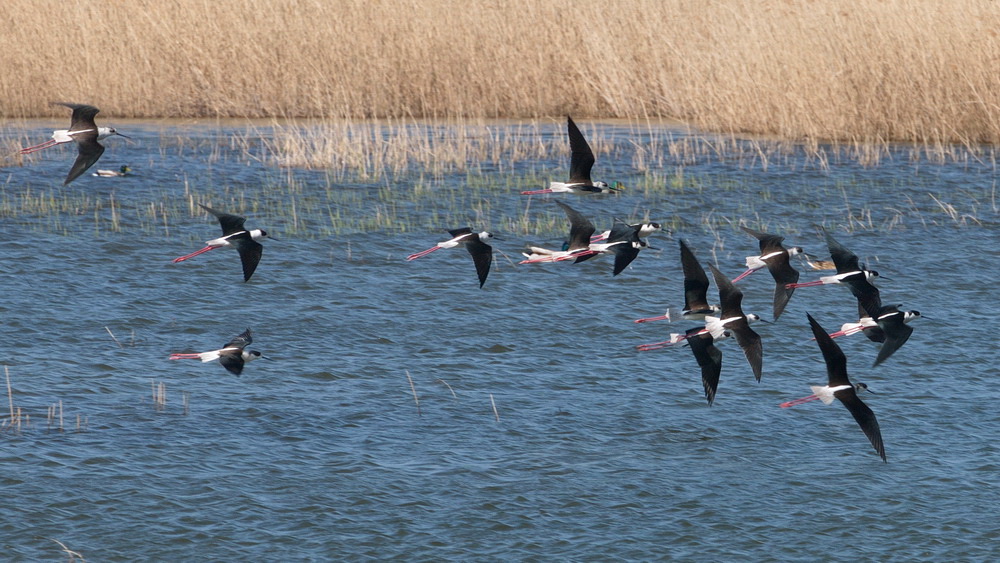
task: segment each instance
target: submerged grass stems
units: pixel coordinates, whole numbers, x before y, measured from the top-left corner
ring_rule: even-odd
[[[0,421],[0,432],[9,431],[18,434],[24,429],[32,428],[30,414],[23,412],[21,406],[15,406],[13,389],[8,366],[4,366],[4,371],[7,390],[8,404],[8,415],[5,420]],[[57,403],[50,404],[47,408],[47,430],[65,431],[63,403],[60,399]],[[75,429],[78,433],[88,429],[89,421],[87,417],[77,413]]]

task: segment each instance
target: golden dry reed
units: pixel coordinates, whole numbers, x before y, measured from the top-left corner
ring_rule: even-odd
[[[63,116],[66,109],[47,106],[49,100],[87,101],[104,109],[103,118],[179,116],[244,117],[534,117],[570,114],[582,117],[670,117],[715,131],[851,141],[1000,142],[1000,4],[992,0],[725,0],[490,0],[300,0],[137,0],[119,3],[94,0],[4,0],[0,24],[0,117]]]

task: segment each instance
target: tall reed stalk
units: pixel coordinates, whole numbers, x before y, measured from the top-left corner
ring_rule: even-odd
[[[386,117],[526,117],[572,115],[599,117],[669,116],[718,132],[750,132],[802,139],[978,143],[1000,141],[1000,76],[994,63],[1000,56],[1000,11],[992,0],[816,0],[808,3],[777,0],[692,1],[688,0],[549,0],[382,2],[347,0],[320,2],[234,0],[213,3],[200,0],[66,3],[58,0],[5,0],[0,21],[0,65],[7,78],[0,83],[0,117],[65,116],[65,108],[47,105],[54,98],[92,103],[104,109],[101,118],[173,116]]]

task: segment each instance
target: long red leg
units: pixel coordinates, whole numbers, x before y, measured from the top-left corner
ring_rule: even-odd
[[[169,358],[170,360],[191,359],[200,359],[200,354],[196,353],[172,353]]]
[[[47,141],[38,145],[33,146],[20,149],[20,154],[29,154],[58,144],[57,140],[51,139]]]
[[[553,193],[553,190],[549,189],[543,189],[541,190],[533,190],[523,191],[522,190],[521,195],[535,195],[542,194]]]
[[[811,395],[806,397],[785,402],[780,404],[780,408],[786,408],[798,405],[816,400],[820,398],[818,395]]]
[[[785,287],[787,289],[792,289],[804,287],[807,287],[824,285],[824,283],[821,279],[809,282],[797,283],[786,284]]]
[[[215,246],[207,246],[199,250],[184,256],[182,256],[173,260],[174,263],[180,262],[209,251],[219,247]]]
[[[406,260],[409,261],[425,256],[443,247],[439,246],[435,246],[426,250],[409,255]]]
[[[731,280],[733,284],[745,278],[750,275],[756,271],[758,271],[755,269],[749,269],[739,275],[735,278]]]
[[[559,259],[556,257],[548,256],[544,256],[544,257],[532,259],[528,259],[522,260],[519,264],[541,263],[558,261]]]
[[[666,320],[670,321],[671,319],[669,314],[645,318],[641,318],[634,321],[636,323],[642,323],[649,322],[653,321]]]

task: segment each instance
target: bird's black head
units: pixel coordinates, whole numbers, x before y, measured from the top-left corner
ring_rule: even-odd
[[[874,390],[873,392],[865,383],[860,382],[856,384],[855,385],[856,390],[860,391],[862,390],[867,391],[874,394]]]

